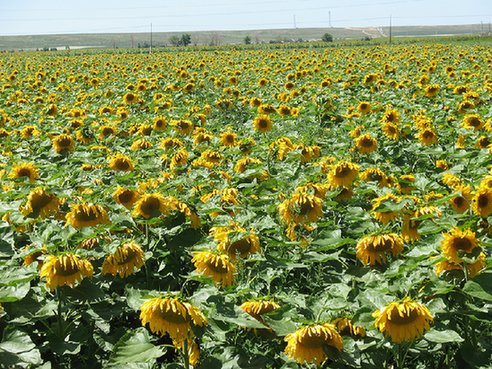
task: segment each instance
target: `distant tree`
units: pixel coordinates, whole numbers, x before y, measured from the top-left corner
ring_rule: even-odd
[[[221,39],[221,35],[220,33],[216,31],[212,31],[210,34],[210,40],[209,45],[211,46],[215,46],[220,45]]]
[[[170,42],[172,46],[179,46],[181,40],[180,39],[177,35],[174,35],[169,38],[169,42]]]
[[[244,44],[248,45],[251,44],[251,38],[248,34],[244,39]]]
[[[333,36],[331,34],[327,33],[325,33],[322,37],[322,41],[327,42],[332,42],[333,40]]]
[[[193,33],[193,35],[191,37],[191,41],[193,45],[193,46],[197,46],[200,42],[200,37],[199,33]]]
[[[370,41],[373,39],[369,36],[365,36],[363,40],[366,41]]]
[[[186,47],[187,46],[191,43],[191,35],[186,33],[187,34],[183,34],[180,41],[181,45]]]

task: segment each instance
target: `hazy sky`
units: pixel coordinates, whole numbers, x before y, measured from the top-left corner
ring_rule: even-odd
[[[393,26],[420,25],[483,24],[486,31],[492,21],[492,0],[343,0],[186,0],[171,1],[161,0],[0,0],[0,36],[35,34],[149,32],[152,23],[153,32],[172,32],[227,30],[241,30],[319,27],[349,27],[388,26],[390,17]]]

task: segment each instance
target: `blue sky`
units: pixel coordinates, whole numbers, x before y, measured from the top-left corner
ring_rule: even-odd
[[[168,32],[240,30],[321,27],[371,27],[388,26],[390,17],[393,26],[422,25],[482,24],[487,31],[492,20],[492,0],[376,0],[285,0],[181,0],[172,2],[161,0],[0,0],[0,36],[37,34],[149,32],[151,23],[153,32]]]

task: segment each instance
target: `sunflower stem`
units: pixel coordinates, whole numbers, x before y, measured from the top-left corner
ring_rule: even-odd
[[[62,293],[59,285],[56,287],[58,302],[57,317],[58,329],[58,333],[60,340],[64,341],[64,321],[62,315]]]
[[[185,369],[189,369],[190,368],[189,359],[188,344],[188,340],[186,337],[183,342],[183,346],[182,349],[183,353],[184,365]]]

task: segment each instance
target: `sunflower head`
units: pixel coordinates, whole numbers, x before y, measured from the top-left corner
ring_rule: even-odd
[[[383,234],[372,236],[367,236],[358,241],[356,248],[356,257],[366,265],[374,265],[377,263],[382,264],[386,262],[386,254],[391,254],[394,256],[400,255],[403,250],[404,243],[401,237],[394,233]]]
[[[101,224],[110,224],[109,217],[106,210],[101,206],[96,204],[90,203],[84,203],[80,204],[75,204],[70,205],[72,210],[66,215],[66,226],[71,225],[75,228],[78,229],[89,226],[94,227]]]
[[[45,260],[41,269],[40,276],[41,278],[46,277],[46,287],[53,290],[58,286],[67,285],[74,288],[76,282],[81,282],[84,277],[92,277],[93,273],[93,268],[90,262],[86,260],[81,260],[78,255],[70,254],[66,254],[58,257],[50,254]]]
[[[192,261],[198,273],[211,277],[216,283],[224,287],[230,286],[234,283],[236,268],[227,255],[223,254],[217,254],[206,251],[201,252],[195,252]]]
[[[45,191],[42,187],[38,187],[29,193],[26,205],[20,210],[24,215],[30,217],[37,218],[38,216],[42,218],[46,218],[50,216],[50,214],[55,214],[59,210],[61,203],[59,199],[54,195]]]
[[[253,128],[257,131],[264,134],[265,133],[273,129],[273,124],[269,116],[265,114],[256,117],[253,122]]]
[[[28,178],[30,183],[34,183],[35,179],[39,177],[38,170],[32,162],[30,163],[23,163],[19,164],[15,163],[14,167],[7,177],[12,178],[22,178],[26,177]]]
[[[118,153],[108,157],[110,169],[118,171],[128,172],[134,170],[134,164],[132,160],[127,156],[120,153]]]
[[[427,307],[419,303],[413,302],[408,298],[401,303],[394,302],[372,314],[373,317],[376,318],[375,325],[380,331],[384,333],[394,341],[399,343],[421,337],[424,331],[430,329],[429,322],[433,322],[433,318]]]
[[[376,150],[377,148],[377,140],[368,133],[365,134],[361,136],[359,136],[356,140],[356,146],[360,154],[368,154]]]
[[[114,254],[108,256],[102,266],[102,274],[111,274],[116,277],[117,273],[121,278],[126,277],[134,273],[134,269],[140,269],[144,265],[145,259],[144,251],[142,249],[138,244],[132,241],[124,244],[116,250]]]
[[[443,233],[444,239],[441,243],[441,248],[444,255],[448,260],[449,262],[458,264],[463,261],[457,256],[460,250],[466,254],[470,254],[476,247],[480,247],[479,242],[475,235],[475,233],[469,229],[462,230],[458,228],[454,228],[449,233]]]
[[[327,345],[335,348],[340,351],[343,350],[344,343],[342,338],[333,324],[325,323],[326,324],[319,325],[305,326],[294,332],[287,335],[284,339],[287,343],[285,351],[289,358],[293,358],[301,364],[313,362],[317,365],[321,365],[328,357],[323,349],[323,346]]]

